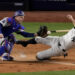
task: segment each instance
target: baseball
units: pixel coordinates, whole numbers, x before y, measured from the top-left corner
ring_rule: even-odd
[[[47,31],[47,34],[51,34],[51,32],[49,31]]]

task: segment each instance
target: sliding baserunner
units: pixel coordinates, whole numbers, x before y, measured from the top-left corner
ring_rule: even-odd
[[[36,56],[38,60],[41,60],[48,59],[55,56],[63,56],[64,54],[64,57],[67,56],[67,51],[72,48],[75,47],[75,19],[71,16],[73,15],[68,15],[67,18],[68,16],[68,20],[69,18],[72,22],[74,26],[68,33],[61,37],[55,36],[48,36],[44,38],[40,37],[36,37],[35,40],[37,43],[41,43],[44,44],[52,46],[51,47],[51,48],[48,49],[43,51],[38,52]]]

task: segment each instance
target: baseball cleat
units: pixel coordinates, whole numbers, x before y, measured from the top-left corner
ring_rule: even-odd
[[[1,58],[1,60],[6,61],[13,61],[13,57],[10,56],[9,53],[4,53]]]
[[[4,61],[13,61],[13,57],[9,56],[10,57],[6,56],[3,56],[2,59]]]
[[[64,55],[64,59],[67,55],[68,57],[68,53],[65,53]]]

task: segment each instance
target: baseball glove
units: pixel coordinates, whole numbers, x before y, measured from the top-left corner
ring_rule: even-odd
[[[49,35],[47,33],[48,29],[47,26],[40,26],[39,31],[38,29],[37,35],[43,37],[43,38]]]

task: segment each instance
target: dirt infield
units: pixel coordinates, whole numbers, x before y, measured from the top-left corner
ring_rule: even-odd
[[[48,46],[39,44],[33,45],[31,44],[26,47],[22,47],[21,45],[15,45],[13,50],[12,55],[15,59],[16,60],[12,62],[0,61],[0,73],[15,72],[29,72],[44,71],[50,71],[65,70],[75,70],[75,49],[71,49],[68,53],[70,54],[65,58],[63,56],[59,57],[54,57],[51,59],[47,61],[42,61],[44,62],[40,61],[37,61],[36,58],[36,54],[38,51],[45,50],[51,47]],[[69,22],[65,17],[66,15],[70,13],[71,14],[74,16],[75,16],[75,12],[58,12],[53,11],[49,12],[26,12],[26,16],[24,21],[29,22]],[[13,15],[13,12],[6,12],[2,11],[1,13],[0,11],[0,19],[1,19],[6,16],[6,17],[9,16],[9,17]]]
[[[68,52],[69,54],[70,55],[65,58],[63,56],[59,57],[53,57],[52,59],[44,61],[36,61],[38,60],[34,57],[36,57],[36,53],[39,51],[49,49],[47,48],[51,48],[48,46],[39,44],[33,45],[29,44],[31,45],[29,45],[26,47],[25,48],[20,45],[15,45],[14,50],[13,48],[12,56],[15,57],[15,61],[11,62],[4,61],[0,61],[0,73],[15,72],[30,72],[45,71],[51,71],[66,70],[74,70],[75,68],[75,52],[74,54],[75,50],[75,49],[72,49]]]

